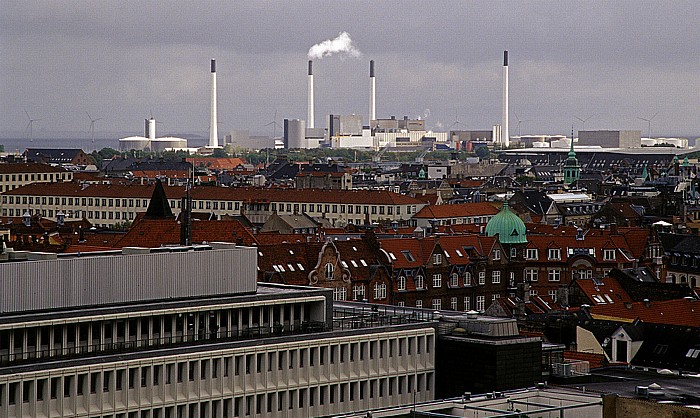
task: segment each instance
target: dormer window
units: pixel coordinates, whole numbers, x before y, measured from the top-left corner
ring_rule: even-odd
[[[501,254],[499,249],[495,249],[493,252],[493,260],[496,261],[500,260],[501,258]]]
[[[537,260],[538,258],[538,250],[535,248],[528,248],[526,251],[526,259],[531,260]]]
[[[603,260],[606,261],[614,261],[615,259],[615,250],[613,249],[604,249],[603,252]]]
[[[548,259],[551,260],[561,260],[561,249],[557,248],[550,248],[548,251]]]
[[[433,263],[434,265],[438,265],[442,263],[442,254],[434,254],[433,257]]]

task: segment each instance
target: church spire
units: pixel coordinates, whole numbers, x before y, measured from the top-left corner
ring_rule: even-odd
[[[564,184],[569,185],[576,181],[580,178],[581,168],[576,157],[576,154],[574,150],[574,131],[572,126],[571,136],[570,149],[568,156],[564,163]]]

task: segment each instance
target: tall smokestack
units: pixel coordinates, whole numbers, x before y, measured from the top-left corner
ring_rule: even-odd
[[[148,121],[148,137],[151,141],[156,139],[156,121],[152,116]]]
[[[374,67],[374,60],[370,60],[370,74],[369,72],[370,80],[370,95],[369,114],[370,124],[371,126],[371,121],[376,120],[376,83]]]
[[[503,74],[503,84],[502,113],[501,138],[504,149],[509,146],[509,112],[508,95],[509,97],[508,88],[508,50],[504,51]]]
[[[308,60],[308,98],[307,121],[307,128],[314,128],[314,86],[313,79],[312,60]]]
[[[213,58],[211,61],[211,107],[210,130],[209,147],[214,148],[218,147],[218,130],[217,121],[218,123],[217,114],[217,98],[216,75],[216,62]]]

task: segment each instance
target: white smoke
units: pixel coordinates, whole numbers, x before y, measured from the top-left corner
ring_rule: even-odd
[[[361,52],[353,45],[350,35],[346,32],[341,32],[336,38],[323,41],[311,47],[308,52],[308,59],[320,59],[331,56],[335,54],[344,54],[353,57],[357,57],[361,56]]]

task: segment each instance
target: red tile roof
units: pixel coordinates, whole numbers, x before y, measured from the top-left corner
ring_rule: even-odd
[[[135,246],[155,248],[164,245],[175,245],[180,243],[180,223],[174,219],[149,219],[141,218],[133,223],[128,233],[112,245],[117,248]],[[250,231],[243,226],[238,220],[207,221],[201,220],[192,220],[192,242],[196,243],[222,241],[238,243],[244,245],[257,245],[257,241]]]
[[[607,366],[608,362],[606,356],[603,354],[587,353],[583,352],[569,351],[564,351],[563,355],[564,359],[570,362],[573,361],[588,361],[590,369],[596,369],[601,368]]]
[[[579,279],[575,281],[574,285],[578,286],[583,294],[589,299],[591,305],[596,305],[616,303],[623,304],[626,302],[632,302],[631,298],[621,286],[617,280],[611,277],[605,277],[600,279]]]
[[[391,238],[380,240],[380,247],[389,254],[389,260],[386,260],[391,263],[394,268],[415,268],[425,264],[424,258],[424,252],[420,240],[416,238]],[[395,257],[390,257],[392,253]],[[403,251],[408,252],[404,255]],[[412,257],[412,261],[408,259]]]
[[[193,157],[191,158],[186,158],[186,161],[193,164],[196,167],[205,167],[214,170],[231,170],[237,167],[237,166],[246,164],[246,161],[240,158],[234,157],[218,157],[220,158],[214,157],[209,158],[205,157]]]
[[[605,305],[598,305],[590,307],[590,312],[594,319],[607,319],[624,321],[629,322],[639,319],[644,322],[652,323],[693,327],[700,327],[700,301],[693,299],[676,299],[671,301],[637,302],[629,304],[618,303]]]
[[[432,219],[455,218],[481,216],[494,216],[500,211],[495,205],[487,202],[480,202],[478,203],[446,204],[442,205],[430,205],[423,208],[414,216],[415,218]]]

